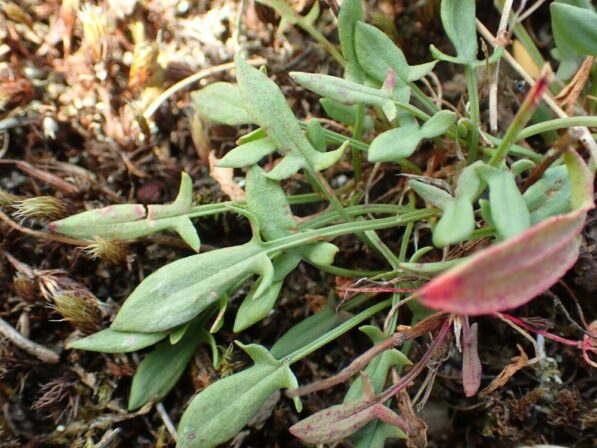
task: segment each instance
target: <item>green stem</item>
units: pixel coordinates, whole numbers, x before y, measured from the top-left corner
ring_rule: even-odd
[[[278,239],[274,241],[263,243],[265,248],[268,253],[274,253],[277,251],[289,249],[306,244],[334,238],[343,235],[363,232],[371,230],[376,230],[390,228],[422,220],[428,219],[438,214],[438,210],[430,208],[428,209],[423,209],[403,214],[402,216],[342,223],[322,229],[312,230],[303,232]]]
[[[287,359],[288,359],[289,364],[293,364],[309,355],[329,343],[332,342],[342,335],[379,312],[391,305],[391,298],[382,302],[376,304],[354,316],[312,342],[290,354]]]
[[[435,103],[413,82],[408,82],[409,86],[413,95],[429,112],[429,113],[433,114],[439,111],[439,109]]]
[[[352,162],[354,175],[355,185],[354,183],[355,190],[359,185],[362,177],[361,158],[360,150],[355,147],[351,147],[352,155]],[[364,115],[364,104],[358,104],[356,110],[356,114],[353,132],[353,139],[359,141],[361,137],[363,129]]]
[[[469,165],[477,160],[480,123],[480,109],[478,91],[478,83],[476,70],[474,66],[469,65],[465,67],[465,73],[469,100],[470,116],[473,126],[469,136],[468,149],[468,156],[467,160]]]
[[[573,117],[559,118],[535,124],[522,129],[514,141],[520,141],[536,135],[555,130],[578,126],[591,127],[597,127],[597,116],[575,116]]]
[[[345,209],[350,216],[358,216],[371,213],[372,214],[391,214],[396,215],[410,210],[406,207],[393,204],[369,204],[367,205],[357,205],[349,207]],[[319,214],[308,218],[298,226],[300,228],[320,228],[340,219],[340,216],[336,210],[327,210]]]

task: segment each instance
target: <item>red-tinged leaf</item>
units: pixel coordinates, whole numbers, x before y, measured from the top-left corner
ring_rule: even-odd
[[[315,444],[331,443],[345,439],[376,418],[399,427],[405,431],[407,430],[404,420],[393,411],[377,401],[369,399],[359,401],[340,404],[320,411],[294,425],[290,429],[291,434],[305,442]]]
[[[466,397],[474,396],[480,387],[481,381],[482,368],[478,353],[478,341],[477,334],[478,326],[476,323],[469,327],[468,318],[465,316],[463,328],[463,339],[462,354],[463,358],[462,373],[463,386]]]
[[[578,256],[579,243],[576,237],[580,232],[585,221],[587,209],[583,208],[565,215],[555,216],[540,223],[515,237],[480,251],[463,264],[459,265],[433,280],[415,293],[423,304],[429,307],[462,315],[475,315],[490,314],[522,305],[552,286],[574,263]]]
[[[351,401],[322,410],[301,421],[290,428],[290,432],[296,437],[306,442],[314,444],[332,443],[347,438],[373,420],[378,419],[384,422],[398,427],[407,432],[407,424],[400,416],[383,404],[384,400],[374,394],[372,383],[367,374],[362,374],[363,386],[363,398],[357,401]]]

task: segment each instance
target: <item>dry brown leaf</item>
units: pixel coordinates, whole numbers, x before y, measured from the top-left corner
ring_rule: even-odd
[[[525,367],[528,363],[529,358],[520,345],[516,344],[521,354],[510,359],[512,362],[505,366],[505,367],[495,379],[484,389],[480,393],[481,396],[488,395],[506,384],[515,373]]]
[[[595,56],[587,56],[583,63],[568,85],[563,88],[556,98],[561,106],[567,105],[566,113],[570,116],[572,116],[574,111],[574,107],[588,80],[591,72],[591,69],[595,61]]]
[[[225,168],[217,167],[216,165],[219,160],[215,155],[213,150],[209,155],[210,176],[219,184],[223,192],[227,194],[232,200],[244,201],[246,197],[245,193],[239,185],[234,182],[233,175],[233,168]]]

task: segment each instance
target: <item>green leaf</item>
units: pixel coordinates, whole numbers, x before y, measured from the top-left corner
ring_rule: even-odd
[[[565,165],[552,167],[545,171],[542,177],[525,191],[523,198],[530,212],[531,222],[533,225],[555,215],[566,213],[571,210],[571,188],[567,170]]]
[[[455,113],[451,111],[447,110],[443,110],[436,113],[428,120],[424,124],[421,129],[421,133],[424,138],[433,138],[442,135],[448,131],[451,126],[455,124],[457,117]]]
[[[413,180],[409,180],[409,185],[418,195],[422,197],[425,202],[444,211],[453,200],[453,197],[449,193],[442,189],[424,182]]]
[[[476,20],[475,0],[442,0],[441,5],[441,18],[444,29],[448,37],[454,46],[459,60],[469,64],[474,64],[477,60],[477,53],[478,49],[475,18]]]
[[[477,171],[477,167],[483,165],[483,161],[477,161],[463,169],[458,178],[457,185],[455,191],[455,197],[465,199],[472,203],[477,197],[481,186],[481,182]]]
[[[188,322],[173,330],[169,335],[169,340],[171,345],[177,344],[183,337],[186,333],[191,323],[192,322]]]
[[[408,120],[401,126],[382,133],[373,140],[368,151],[368,160],[371,162],[397,162],[411,156],[414,152],[421,141],[426,138],[433,138],[443,134],[456,122],[456,114],[451,111],[444,110],[436,113],[420,128],[414,119]],[[404,117],[411,117],[409,114]]]
[[[269,138],[262,138],[261,139],[253,140],[236,147],[230,151],[221,159],[217,163],[217,167],[235,168],[239,168],[256,164],[264,157],[276,151],[277,147]]]
[[[571,47],[577,52],[583,55],[590,55],[597,56],[597,13],[588,9],[554,1],[550,6],[554,36],[556,36],[556,42],[560,51],[563,44]]]
[[[169,341],[165,341],[158,345],[156,349],[146,356],[139,365],[133,378],[128,405],[128,410],[133,411],[152,401],[158,401],[165,397],[178,381],[195,352],[200,343],[208,341],[204,327],[204,319],[191,322],[190,327],[179,342],[173,346]]]
[[[327,151],[327,144],[323,128],[318,120],[312,119],[307,123],[306,132],[306,136],[309,141],[314,148],[318,151],[324,153]]]
[[[255,363],[252,367],[213,383],[195,397],[184,412],[178,429],[179,435],[176,447],[183,448],[210,448],[215,447],[227,441],[236,435],[259,409],[272,393],[282,388],[294,388],[299,386],[286,361],[278,361],[264,348],[258,345],[239,345],[251,356]]]
[[[277,359],[282,359],[290,354],[314,341],[348,319],[351,315],[346,312],[338,312],[330,306],[326,306],[320,312],[308,317],[288,330],[285,334],[278,339],[271,349],[271,354]]]
[[[92,240],[97,236],[109,240],[128,240],[143,237],[164,230],[175,230],[187,244],[196,251],[200,250],[200,242],[197,232],[189,218],[185,214],[190,210],[192,203],[192,182],[189,176],[183,172],[178,196],[172,204],[164,205],[150,205],[146,208],[141,204],[130,204],[109,206],[101,209],[91,210],[51,223],[52,230],[71,237]]]
[[[423,137],[418,124],[414,123],[413,123],[386,131],[376,137],[372,142],[369,148],[368,155],[368,160],[375,163],[380,162],[398,162],[411,156],[415,151]]]
[[[468,199],[460,197],[450,202],[444,210],[439,221],[433,230],[433,242],[436,247],[442,247],[460,242],[468,238],[475,228],[474,213],[472,205]]]
[[[271,285],[261,297],[255,298],[255,294],[257,290],[258,284],[253,285],[251,289],[241,304],[237,312],[233,330],[236,334],[240,332],[266,317],[273,308],[283,284],[285,278],[298,264],[301,260],[301,257],[292,252],[280,254],[273,262],[275,272],[273,281]]]
[[[266,131],[268,137],[284,158],[269,175],[274,178],[279,180],[290,176],[302,168],[306,168],[317,171],[322,170],[336,163],[342,156],[344,151],[343,147],[333,151],[322,153],[313,148],[303,133],[297,121],[280,90],[267,76],[249,65],[238,56],[236,62],[237,80],[243,103],[245,107],[256,123]]]
[[[215,122],[233,126],[235,125],[250,124],[254,123],[253,119],[243,106],[243,102],[238,87],[232,83],[222,82],[217,82],[207,86],[200,90],[191,93],[191,97],[196,108],[199,113],[210,120]]]
[[[489,198],[492,221],[496,229],[499,236],[503,239],[511,238],[518,235],[528,229],[531,225],[530,213],[511,172],[505,169],[498,169],[485,165],[481,165],[476,169],[481,177],[489,185]]]
[[[423,77],[434,68],[436,61],[420,65],[410,67],[401,49],[397,47],[385,33],[377,28],[360,21],[356,26],[355,39],[355,48],[359,63],[370,77],[383,84],[389,69],[392,69],[403,84],[408,82],[417,80]]]
[[[343,55],[346,61],[345,72],[345,77],[352,81],[361,82],[363,78],[363,72],[358,62],[355,50],[355,26],[358,21],[364,20],[364,12],[362,7],[361,0],[345,0],[341,6],[338,17],[338,34]]]
[[[375,105],[383,108],[389,120],[393,120],[396,115],[396,108],[392,100],[396,99],[395,94],[384,89],[377,89],[332,76],[298,72],[291,72],[290,75],[294,81],[303,87],[319,95],[342,103],[351,105],[362,104]]]
[[[552,10],[551,17],[552,31],[556,47],[554,51],[556,59],[560,59],[560,64],[557,71],[557,77],[562,80],[569,80],[575,73],[585,57],[575,49],[568,41],[557,23],[554,23],[554,15]],[[564,3],[576,7],[582,8],[595,13],[595,9],[591,4],[591,0],[561,0],[557,3]]]
[[[349,126],[353,126],[356,119],[356,113],[357,107],[344,104],[340,102],[327,98],[321,98],[319,101],[328,116],[334,120]],[[370,116],[366,115],[363,122],[363,130],[371,130],[374,126],[374,122]]]
[[[125,353],[137,351],[154,344],[165,338],[168,334],[164,332],[146,333],[148,332],[122,332],[107,328],[84,338],[68,343],[66,348],[109,353]]]
[[[149,276],[135,289],[122,306],[112,325],[114,330],[125,331],[154,332],[168,330],[191,320],[213,303],[217,302],[221,296],[236,284],[253,274],[261,275],[259,287],[254,297],[259,297],[271,285],[274,273],[272,264],[261,245],[254,241],[242,245],[220,249],[180,259],[161,268]]]

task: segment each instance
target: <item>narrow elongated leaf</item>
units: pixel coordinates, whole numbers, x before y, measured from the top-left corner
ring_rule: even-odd
[[[239,344],[251,357],[255,363],[252,367],[213,383],[195,397],[184,412],[178,429],[179,435],[176,447],[183,448],[210,448],[215,447],[227,441],[236,435],[269,397],[273,393],[282,388],[293,388],[298,386],[296,379],[288,366],[287,362],[277,360],[263,347],[256,345],[245,345]]]
[[[462,343],[462,359],[463,357],[462,368],[463,386],[466,397],[474,396],[477,392],[481,383],[482,368],[478,353],[478,324],[476,323],[469,327],[468,318],[464,316],[465,322],[462,333],[463,338]]]
[[[345,77],[352,81],[361,82],[363,78],[363,72],[361,67],[358,62],[355,50],[355,26],[358,21],[364,20],[364,12],[362,7],[361,0],[347,0],[342,3],[338,17],[338,34],[343,55],[346,61],[345,72]]]
[[[168,334],[164,332],[149,333],[131,332],[122,332],[107,328],[84,338],[68,343],[66,348],[109,353],[124,353],[137,351],[154,344],[165,338]]]
[[[192,181],[186,173],[182,173],[180,189],[177,197],[172,204],[164,205],[150,205],[146,208],[141,204],[114,205],[99,209],[87,211],[49,224],[51,229],[62,234],[77,238],[92,240],[97,236],[109,240],[128,240],[143,237],[164,230],[175,230],[187,244],[196,251],[200,250],[200,241],[198,235],[190,219],[186,216],[181,216],[188,212],[192,204]]]
[[[332,76],[298,72],[291,72],[290,75],[299,85],[324,97],[346,104],[365,104],[378,106],[392,112],[386,114],[389,120],[395,119],[396,109],[392,101],[393,99],[400,100],[404,100],[402,93],[390,92],[384,89],[377,89]]]
[[[471,64],[476,62],[478,49],[475,19],[476,15],[475,0],[442,0],[441,5],[441,17],[443,26],[446,33],[455,48],[459,59],[463,62]]]
[[[511,172],[505,169],[496,169],[487,165],[483,165],[476,168],[480,175],[487,183],[489,187],[489,199],[492,221],[499,235],[503,239],[507,239],[518,235],[530,227],[531,223],[530,213],[522,196],[516,184],[514,177]]]
[[[343,155],[344,147],[328,152],[322,153],[313,148],[303,133],[298,122],[277,85],[264,74],[246,63],[242,58],[236,57],[237,80],[244,106],[257,124],[264,129],[268,137],[285,157],[277,166],[270,175],[274,178],[279,180],[290,176],[302,168],[308,167],[317,171],[322,170],[336,163]]]
[[[315,314],[308,317],[289,329],[285,334],[278,339],[271,349],[271,354],[277,359],[282,359],[297,350],[307,345],[318,338],[350,318],[350,314],[346,312],[338,312],[330,306],[326,306],[322,310]]]
[[[128,405],[129,411],[138,409],[152,400],[158,401],[165,397],[178,381],[200,343],[209,341],[206,336],[207,332],[203,327],[204,323],[202,319],[198,321],[193,321],[178,344],[172,345],[169,341],[165,341],[158,345],[156,349],[145,357],[139,365],[133,378]]]
[[[214,122],[230,125],[252,124],[254,120],[243,106],[243,102],[238,87],[232,83],[222,82],[217,82],[207,86],[200,90],[191,93],[191,97],[198,112],[205,117]]]
[[[429,63],[413,66],[409,65],[401,49],[394,44],[387,34],[375,27],[362,22],[356,23],[355,40],[355,48],[359,63],[367,73],[372,78],[381,83],[384,81],[389,69],[393,70],[403,83],[417,80],[423,77],[432,70],[437,62],[433,61]]]
[[[259,297],[271,284],[274,274],[272,264],[262,247],[257,242],[253,241],[243,245],[221,249],[180,259],[161,268],[149,276],[135,289],[122,306],[112,325],[113,329],[121,331],[155,332],[169,329],[189,321],[218,300],[232,286],[253,274],[258,274],[262,277],[255,298]]]

